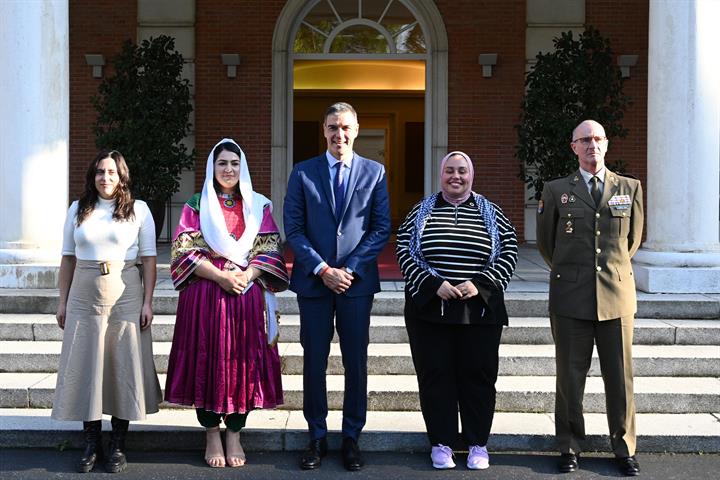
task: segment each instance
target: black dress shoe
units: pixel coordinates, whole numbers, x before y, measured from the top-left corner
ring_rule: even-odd
[[[569,473],[578,470],[579,466],[578,461],[580,456],[573,453],[563,453],[560,457],[558,464],[558,468],[559,472],[564,473]]]
[[[638,476],[640,472],[640,468],[639,463],[634,456],[630,456],[626,457],[616,457],[616,462],[621,473],[626,476]]]
[[[321,466],[322,458],[326,456],[327,452],[327,441],[325,437],[322,438],[311,440],[306,451],[302,455],[300,461],[300,465],[302,469],[307,470],[318,468]]]
[[[364,460],[356,441],[349,437],[345,437],[342,442],[341,452],[342,456],[343,464],[346,470],[351,471],[359,471],[364,465]]]

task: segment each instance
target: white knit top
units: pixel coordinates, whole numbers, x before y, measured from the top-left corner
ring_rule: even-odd
[[[80,260],[98,260],[102,261],[127,260],[134,260],[139,256],[156,256],[155,231],[153,218],[146,203],[140,200],[134,200],[134,208],[135,218],[131,221],[117,221],[112,218],[116,201],[99,198],[93,211],[83,222],[80,226],[75,225],[78,208],[78,202],[74,201],[69,208],[64,228],[62,255],[73,255]]]

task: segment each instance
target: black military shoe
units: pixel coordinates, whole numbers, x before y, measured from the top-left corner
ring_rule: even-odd
[[[639,463],[634,456],[629,456],[627,457],[616,457],[616,462],[618,466],[620,473],[626,476],[638,476],[640,473],[640,468]]]
[[[576,471],[579,467],[579,455],[572,453],[563,453],[560,457],[558,464],[558,468],[559,472],[564,473],[568,473]]]

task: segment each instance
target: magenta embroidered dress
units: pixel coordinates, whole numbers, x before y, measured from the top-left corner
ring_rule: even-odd
[[[176,289],[180,290],[174,335],[169,361],[164,399],[170,403],[200,408],[219,413],[245,413],[257,408],[273,408],[283,403],[280,361],[277,346],[268,344],[263,289],[275,292],[285,290],[288,285],[288,275],[280,250],[280,236],[268,206],[264,209],[262,222],[248,259],[250,265],[263,272],[246,293],[237,296],[226,292],[215,282],[192,275],[195,268],[204,260],[209,260],[219,269],[241,268],[225,258],[214,253],[203,239],[200,229],[200,194],[196,194],[184,206],[171,249],[171,276]],[[218,195],[229,234],[239,239],[245,227],[242,211],[242,204],[235,196]]]

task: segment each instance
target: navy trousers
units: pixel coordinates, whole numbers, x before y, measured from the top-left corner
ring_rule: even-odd
[[[334,334],[334,328],[337,328],[345,374],[342,431],[343,437],[349,437],[357,441],[366,421],[367,401],[367,350],[369,342],[370,313],[374,295],[351,297],[332,294],[324,297],[297,297],[300,313],[300,338],[304,353],[303,392],[303,411],[312,440],[327,436],[327,426],[326,419],[328,411],[326,384],[326,373],[331,342]]]

